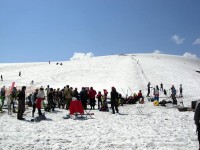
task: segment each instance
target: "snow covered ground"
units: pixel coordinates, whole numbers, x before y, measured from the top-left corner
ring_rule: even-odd
[[[0,149],[62,149],[108,149],[159,150],[194,150],[198,149],[198,144],[195,125],[193,120],[194,112],[190,111],[183,112],[179,112],[177,108],[167,105],[169,107],[155,106],[145,98],[145,104],[125,105],[119,107],[120,114],[111,114],[111,112],[100,112],[97,110],[91,110],[94,114],[93,118],[88,117],[88,120],[80,119],[65,119],[61,118],[70,112],[60,109],[56,109],[56,111],[51,113],[45,113],[48,119],[38,123],[30,122],[31,114],[31,108],[28,108],[26,112],[25,121],[18,121],[14,113],[10,116],[5,113],[0,115]],[[183,101],[184,105],[190,107],[191,101],[200,99],[200,74],[195,71],[200,71],[200,60],[168,55],[144,54],[131,54],[127,55],[116,55],[110,56],[94,57],[82,60],[77,60],[62,62],[64,65],[56,65],[57,62],[30,63],[12,64],[0,64],[0,72],[5,80],[0,82],[1,88],[4,84],[8,88],[13,81],[18,86],[28,85],[27,94],[33,89],[37,87],[50,85],[50,87],[61,88],[68,84],[73,87],[78,87],[79,91],[82,86],[87,87],[93,86],[96,91],[101,91],[106,88],[109,92],[112,86],[115,86],[118,92],[125,94],[137,93],[141,89],[146,96],[147,83],[151,81],[152,87],[158,85],[162,82],[168,91],[173,84],[178,89],[181,83],[183,86],[183,92],[184,98],[179,98],[177,102]],[[161,100],[169,98],[161,94]],[[22,77],[18,76],[19,71],[22,71]],[[34,80],[34,85],[29,84]],[[142,108],[142,113],[139,112]]]

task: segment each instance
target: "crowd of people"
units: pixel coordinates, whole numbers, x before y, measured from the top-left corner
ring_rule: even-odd
[[[37,108],[38,112],[38,116],[42,115],[41,108],[45,106],[45,111],[54,111],[57,106],[60,109],[64,109],[68,110],[73,97],[74,97],[78,100],[80,100],[82,105],[83,109],[95,109],[96,101],[97,103],[98,110],[103,111],[108,111],[108,95],[110,98],[110,102],[112,110],[112,113],[119,112],[118,105],[129,104],[144,103],[144,97],[141,90],[139,90],[138,94],[134,93],[129,97],[123,98],[121,94],[117,92],[116,88],[112,86],[110,96],[105,88],[101,94],[101,91],[96,92],[92,87],[82,87],[80,93],[77,88],[69,87],[71,86],[67,85],[62,89],[58,88],[57,89],[51,88],[48,85],[45,90],[43,87],[37,89],[31,94],[28,97],[29,104],[32,106],[32,118],[34,115]],[[23,119],[23,114],[25,110],[25,99],[26,101],[25,95],[26,87],[22,87],[22,89],[18,90],[14,86],[9,96],[10,104],[14,113],[18,112],[18,118],[19,120]],[[153,90],[153,96],[154,94],[153,100],[159,101],[160,92],[164,92],[164,95],[166,91],[163,87],[163,85],[161,82],[159,90],[158,84]],[[173,104],[177,104],[176,95],[176,90],[173,84],[171,90],[171,96]],[[2,103],[0,106],[0,112],[4,104],[5,98],[5,85],[1,90],[1,95]],[[147,86],[147,97],[149,97],[151,90],[151,83],[149,82]],[[183,97],[182,93],[183,89],[181,84],[180,86],[180,97]],[[15,101],[18,100],[18,110],[16,112]],[[43,106],[43,102],[46,98],[47,104]],[[87,108],[89,103],[90,108]],[[31,83],[33,84],[33,80]]]

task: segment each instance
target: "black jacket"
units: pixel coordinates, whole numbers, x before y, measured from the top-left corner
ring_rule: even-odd
[[[18,101],[24,103],[25,103],[25,91],[20,91],[18,95]]]
[[[116,101],[114,100],[118,99],[118,92],[114,91],[111,91],[111,101]]]
[[[195,105],[197,105],[195,109],[194,118],[195,123],[196,125],[200,125],[199,121],[200,119],[200,102],[196,102],[198,103]]]

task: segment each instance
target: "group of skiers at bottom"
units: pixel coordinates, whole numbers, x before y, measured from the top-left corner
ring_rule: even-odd
[[[155,88],[153,88],[153,93],[154,96],[153,101],[155,100],[159,102],[159,97],[160,91],[164,92],[164,95],[167,95],[167,91],[163,88],[163,84],[161,82],[160,86],[160,90],[157,84]],[[176,97],[177,91],[174,85],[172,85],[171,89],[170,87],[171,93],[171,95],[170,95],[172,99],[172,103],[176,105],[177,105],[177,101]],[[182,84],[180,84],[179,93],[179,97],[183,97],[183,91]],[[150,87],[151,89],[150,84],[151,86],[150,81],[147,86],[148,90],[147,97],[149,97],[150,91]]]

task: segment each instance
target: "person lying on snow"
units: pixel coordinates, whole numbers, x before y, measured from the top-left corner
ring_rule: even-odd
[[[144,98],[142,94],[142,92],[140,89],[137,95],[135,92],[134,95],[129,97],[126,103],[127,104],[136,104],[139,100],[139,103],[143,104],[144,102]]]

